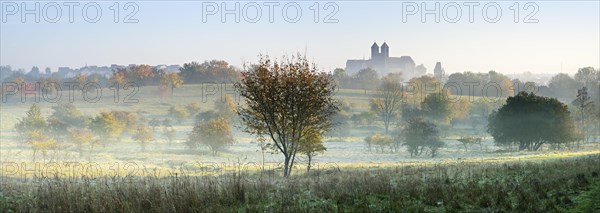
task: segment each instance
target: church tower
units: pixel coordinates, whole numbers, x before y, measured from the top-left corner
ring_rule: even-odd
[[[373,60],[377,60],[379,57],[380,53],[378,44],[375,42],[371,47],[371,59]]]
[[[376,70],[380,75],[384,75],[387,71],[387,62],[389,55],[389,49],[388,45],[384,42],[384,43],[381,47],[381,53],[380,51],[380,47],[375,42],[371,47],[371,54],[370,67]]]
[[[381,47],[381,54],[384,59],[388,59],[389,57],[389,47],[386,42],[384,42]]]
[[[445,71],[442,67],[441,62],[437,62],[434,69],[434,75],[437,80],[441,83],[445,82]]]

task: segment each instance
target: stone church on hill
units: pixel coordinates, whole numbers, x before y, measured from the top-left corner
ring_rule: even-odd
[[[370,59],[366,60],[347,60],[345,69],[347,74],[352,75],[358,73],[362,69],[371,68],[377,71],[380,77],[388,74],[389,73],[402,73],[403,79],[409,79],[413,77],[417,77],[425,74],[425,70],[421,70],[415,69],[416,67],[414,60],[409,56],[394,57],[390,57],[389,48],[388,44],[384,42],[380,48],[376,42],[371,47],[371,55]]]

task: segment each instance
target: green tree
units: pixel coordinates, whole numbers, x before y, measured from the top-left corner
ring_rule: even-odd
[[[351,79],[350,78],[347,74],[345,70],[341,68],[336,68],[333,72],[333,78],[337,86],[341,88],[346,88],[348,85]]]
[[[370,68],[366,68],[368,69],[363,69],[358,72],[355,77],[356,81],[360,84],[362,90],[363,89],[364,91],[365,96],[366,94],[368,89],[374,89],[376,86],[379,79],[378,76],[377,71],[374,70]]]
[[[594,68],[592,67],[583,67],[585,68],[580,68],[576,74],[575,73],[574,79],[579,82],[585,86],[589,88],[593,88],[593,87],[598,85],[598,81],[600,81],[600,72]]]
[[[212,110],[207,110],[209,111],[202,112],[197,114],[195,120],[196,118],[196,123],[202,123],[207,122],[210,120],[215,119],[221,117],[221,115],[219,112]]]
[[[521,92],[516,96],[507,98],[506,104],[489,116],[488,131],[495,139],[496,143],[503,145],[518,144],[520,150],[537,150],[545,143],[557,144],[566,143],[577,140],[579,136],[572,120],[566,105],[554,98],[549,98],[536,95],[532,93]]]
[[[55,138],[60,139],[61,136],[68,135],[68,129],[74,127],[82,127],[86,125],[87,118],[82,114],[80,110],[76,108],[74,104],[69,103],[65,104],[61,104],[51,107],[54,111],[53,114],[48,117],[47,122],[50,129],[55,134]]]
[[[26,117],[19,119],[15,125],[15,128],[20,138],[23,142],[31,147],[33,151],[33,161],[35,161],[37,152],[41,151],[45,158],[47,150],[51,149],[56,148],[57,142],[55,139],[48,137],[47,124],[44,118],[38,105],[33,104],[30,108],[26,114]]]
[[[429,76],[420,76],[422,77],[414,78],[410,79],[405,88],[406,96],[407,103],[412,103],[412,105],[416,107],[419,106],[430,93],[441,93],[442,88],[440,83],[435,77]]]
[[[449,76],[445,86],[452,88],[456,88],[458,91],[457,95],[468,96],[485,96],[491,99],[490,95],[497,97],[505,97],[514,95],[513,83],[510,78],[500,73],[494,71],[490,71],[487,73],[475,73],[469,71],[461,73],[454,73]],[[498,93],[492,92],[496,88]]]
[[[238,69],[228,64],[228,62],[220,60],[213,60],[200,63],[196,62],[186,63],[180,69],[180,73],[186,83],[224,83],[235,82],[239,81],[240,73]]]
[[[505,102],[504,100],[495,102],[489,102],[484,99],[480,98],[474,101],[471,105],[469,112],[469,123],[471,124],[472,130],[479,134],[484,134],[488,123],[488,119],[493,110],[496,110],[502,106]]]
[[[402,105],[401,106],[401,119],[402,121],[407,123],[411,120],[413,119],[422,117],[422,111],[418,108],[409,104],[404,104]]]
[[[572,78],[567,74],[563,73],[559,73],[551,78],[550,82],[549,82],[548,86],[553,95],[553,97],[566,98],[570,98],[574,96],[577,89],[582,87],[582,84]]]
[[[101,113],[91,120],[90,124],[90,128],[94,133],[102,138],[112,138],[114,139],[120,137],[126,127],[126,123],[118,119],[115,114],[108,111],[102,111]]]
[[[43,130],[47,129],[47,125],[45,120],[41,113],[40,107],[36,104],[32,104],[29,110],[26,114],[26,117],[19,119],[17,119],[17,123],[15,124],[15,128],[21,139],[26,140],[30,131]]]
[[[438,122],[444,124],[448,123],[448,122],[452,116],[453,111],[452,110],[452,104],[446,95],[442,93],[434,93],[428,95],[421,104],[423,115],[428,118],[432,121]]]
[[[586,143],[587,141],[587,130],[585,122],[586,115],[593,115],[594,106],[594,102],[592,101],[590,96],[588,95],[588,91],[587,87],[584,86],[583,88],[578,90],[577,93],[576,99],[574,100],[572,104],[576,106],[579,109],[581,117],[581,130],[582,130],[585,137]]]
[[[313,159],[318,153],[322,153],[327,150],[326,149],[323,144],[322,139],[322,134],[317,132],[309,132],[304,134],[300,141],[300,146],[298,150],[298,152],[302,153],[302,154],[306,155],[308,161],[307,164],[307,172],[311,172],[310,171],[312,164]]]
[[[491,86],[491,84],[495,84],[496,86],[500,86],[498,96],[503,97],[513,96],[515,93],[512,82],[510,78],[497,72],[493,71],[489,71],[488,74],[489,78],[489,82],[487,82],[488,86]],[[488,91],[484,91],[484,92],[484,96],[488,97],[489,94],[485,94]]]
[[[242,73],[242,81],[235,85],[241,96],[245,99],[245,103],[240,105],[236,110],[242,122],[246,126],[245,131],[256,135],[267,134],[271,139],[276,151],[282,152],[284,159],[284,169],[283,174],[286,178],[291,174],[295,158],[305,133],[312,131],[322,133],[333,128],[331,120],[338,110],[336,102],[333,97],[335,90],[335,84],[327,74],[318,72],[315,65],[311,66],[307,59],[300,56],[294,57],[280,63],[271,61],[268,56],[261,58],[255,69]]]
[[[439,135],[439,131],[436,126],[436,125],[428,121],[418,118],[409,121],[406,128],[403,132],[404,140],[404,144],[407,148],[411,156],[418,156],[422,154],[425,148],[428,148],[432,157],[436,156],[438,149],[444,146],[444,143],[440,140]]]

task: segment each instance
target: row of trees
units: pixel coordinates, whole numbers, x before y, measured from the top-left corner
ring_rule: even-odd
[[[18,139],[28,145],[33,149],[33,160],[40,151],[46,158],[47,151],[55,149],[66,148],[73,145],[79,153],[80,157],[84,157],[84,152],[87,148],[89,154],[100,145],[104,146],[107,142],[111,141],[120,142],[125,136],[129,136],[135,141],[139,142],[142,151],[145,151],[147,143],[155,140],[156,127],[163,126],[162,132],[164,136],[170,143],[174,140],[176,133],[175,129],[171,125],[170,119],[165,119],[161,121],[154,119],[149,121],[139,113],[123,111],[103,111],[93,117],[84,116],[73,104],[61,104],[51,108],[55,111],[47,118],[43,118],[39,105],[33,104],[28,111],[25,117],[19,119],[15,126],[18,135]]]
[[[11,71],[9,67],[2,67],[3,73],[3,82],[28,83],[34,82],[47,83],[56,83],[60,84],[64,81],[76,81],[82,85],[88,82],[93,82],[108,86],[116,84],[135,83],[139,86],[146,85],[157,85],[159,94],[166,96],[184,83],[192,84],[212,82],[238,82],[241,77],[241,70],[222,60],[212,60],[201,63],[197,62],[185,63],[178,72],[168,72],[160,68],[147,65],[134,65],[114,70],[108,75],[80,73],[69,79],[65,79],[52,73],[43,76],[36,66],[28,73]],[[422,85],[433,87],[447,87],[452,94],[482,96],[505,97],[511,96],[523,91],[531,92],[548,97],[554,97],[568,101],[572,100],[576,90],[586,86],[591,97],[597,102],[600,98],[600,87],[598,83],[600,79],[600,72],[592,67],[585,67],[578,70],[573,77],[563,73],[553,76],[549,82],[523,82],[518,79],[513,79],[492,70],[487,73],[476,73],[470,72],[454,73],[449,76],[447,81],[442,84],[432,77],[426,75],[408,80],[409,84],[418,83],[423,83]],[[363,89],[366,95],[367,90],[374,90],[385,78],[392,77],[401,80],[401,73],[385,76],[379,76],[376,70],[369,68],[364,69],[353,75],[348,75],[344,69],[336,68],[331,74],[336,85],[342,88],[357,89]],[[407,93],[414,93],[418,99],[414,103],[420,103],[425,95],[421,92],[428,88],[416,88],[412,90],[405,88]],[[420,82],[412,82],[416,79]]]
[[[321,137],[336,126],[344,114],[348,114],[349,109],[334,98],[336,87],[336,77],[319,71],[303,57],[299,55],[279,62],[272,62],[267,55],[261,58],[258,64],[241,73],[241,79],[234,85],[245,102],[237,106],[230,114],[237,113],[239,121],[244,125],[244,131],[257,136],[258,140],[266,147],[282,154],[284,163],[283,176],[290,176],[297,154],[305,154],[309,161],[309,168],[314,155],[325,150]],[[371,112],[379,117],[385,126],[385,134],[369,136],[366,140],[371,144],[397,144],[394,149],[403,144],[412,156],[420,155],[428,151],[433,158],[444,144],[440,138],[440,130],[438,126],[451,124],[453,119],[464,119],[469,116],[464,113],[474,103],[453,100],[449,91],[438,88],[432,92],[426,88],[416,88],[424,93],[415,93],[417,97],[410,97],[401,90],[400,76],[391,75],[384,77],[371,102]],[[518,144],[520,149],[536,150],[544,144],[561,143],[579,138],[567,107],[556,99],[542,97],[521,91],[517,96],[509,97],[504,105],[496,111],[481,106],[481,117],[487,117],[487,112],[491,112],[487,129],[499,144]],[[193,130],[188,136],[187,144],[192,148],[201,144],[206,145],[215,153],[233,142],[231,127],[232,118],[227,118],[226,113],[209,111],[200,113],[198,108],[193,105],[182,107],[174,107],[170,109],[171,115],[185,118],[196,112],[196,120]],[[90,119],[88,126],[93,134],[103,138],[119,138],[126,127],[136,127],[136,133],[131,137],[141,142],[143,151],[145,142],[153,139],[152,131],[145,128],[145,122],[139,122],[142,117],[135,117],[135,113],[112,111],[103,113]],[[27,117],[17,123],[17,130],[33,145],[44,141],[43,145],[54,146],[56,139],[43,138],[45,134],[37,134],[35,130],[46,129],[45,121],[34,104]],[[189,65],[185,76],[201,75],[196,71],[200,65]],[[126,71],[114,76],[127,76],[128,72],[139,73],[143,76],[150,76],[146,69]],[[416,83],[435,82],[434,78],[425,76],[409,80]],[[364,71],[362,75],[371,75],[367,79],[379,79],[369,71]],[[395,122],[399,128],[390,134],[389,127]],[[87,141],[87,135],[67,127],[68,131],[76,132]],[[534,127],[545,127],[550,129],[543,132],[533,130]],[[529,122],[522,122],[516,129],[516,122],[525,118]],[[413,99],[414,103],[406,103],[406,99]],[[488,72],[488,77],[492,75],[503,76]],[[145,77],[136,80],[144,81]],[[580,98],[584,102],[588,99]]]
[[[483,96],[488,95],[506,97],[514,95],[516,88],[513,87],[513,83],[510,78],[494,71],[490,71],[487,73],[475,73],[471,72],[455,73],[448,76],[448,79],[444,86],[451,89],[453,94],[460,94],[464,96],[470,95],[475,96]],[[486,94],[486,90],[494,91]],[[493,89],[499,89],[498,94]],[[494,87],[491,89],[487,87]]]
[[[279,64],[273,63],[267,57],[261,59],[260,63],[249,71],[242,73],[243,79],[235,86],[246,100],[246,105],[238,109],[239,118],[246,126],[246,131],[257,135],[260,141],[266,141],[264,136],[268,136],[268,147],[284,155],[284,176],[290,175],[297,152],[306,154],[310,162],[314,154],[325,150],[321,141],[322,134],[331,129],[339,120],[341,124],[348,115],[349,107],[336,103],[331,99],[335,86],[354,80],[351,84],[358,85],[365,91],[378,82],[383,83],[371,103],[371,111],[382,119],[387,134],[390,124],[401,112],[403,124],[395,137],[385,135],[369,137],[367,140],[374,144],[383,144],[392,143],[397,151],[398,144],[405,145],[411,155],[421,155],[426,149],[433,157],[442,145],[437,124],[446,125],[449,121],[452,125],[458,121],[467,121],[475,126],[481,126],[488,122],[488,115],[501,105],[502,101],[494,105],[480,99],[474,103],[465,99],[449,101],[450,92],[439,88],[431,95],[427,87],[418,87],[411,97],[399,90],[401,77],[397,75],[387,76],[380,80],[374,70],[369,69],[363,70],[349,80],[340,70],[335,71],[332,77],[318,72],[300,57]],[[201,122],[197,122],[189,141],[220,141],[210,139],[212,135],[227,134],[227,119],[214,118]],[[493,72],[483,75],[476,75],[483,85],[493,83],[500,85],[502,91],[501,96],[509,96],[527,87],[511,88],[511,82],[506,76]],[[577,139],[576,135],[568,120],[564,120],[565,131],[555,131],[565,142]],[[439,84],[436,79],[428,76],[422,76],[408,81],[417,85]],[[525,142],[519,148],[534,150],[551,140],[545,138],[543,142]],[[482,139],[474,137],[462,137],[463,144],[480,143]],[[498,144],[516,143],[514,139],[509,140],[497,139]],[[491,133],[496,121],[490,117],[491,123],[487,129]],[[400,104],[403,99],[411,99],[413,104]],[[211,126],[218,127],[218,131],[206,132]],[[220,137],[224,140],[219,144],[227,144],[228,137]],[[307,99],[321,104],[307,104]],[[549,101],[553,104],[561,102]]]
[[[227,62],[220,60],[212,60],[201,63],[197,62],[186,63],[180,68],[179,72],[169,72],[146,65],[135,65],[125,68],[121,68],[113,71],[110,81],[122,84],[128,82],[134,82],[140,85],[151,85],[168,86],[172,89],[178,87],[184,83],[192,84],[221,82],[226,83],[235,82],[239,80],[241,71]]]
[[[91,74],[80,72],[71,77],[65,77],[63,73],[49,72],[42,74],[36,66],[30,72],[26,73],[22,71],[12,71],[10,67],[4,66],[0,67],[2,71],[2,82],[13,82],[19,85],[26,85],[38,83],[42,86],[48,85],[51,83],[61,85],[65,82],[77,82],[81,85],[79,89],[87,83],[93,82],[103,86],[110,86],[130,84],[134,84],[138,86],[156,85],[158,89],[158,93],[162,96],[172,95],[175,88],[179,88],[184,83],[205,83],[224,82],[229,83],[238,81],[240,76],[241,71],[237,68],[228,64],[228,62],[220,60],[212,60],[201,63],[193,62],[184,64],[178,72],[170,72],[158,67],[147,65],[132,65],[125,67],[120,67],[115,69],[110,73],[101,74],[97,72]],[[53,90],[54,87],[47,87]]]
[[[443,143],[440,139],[438,127],[431,121],[446,122],[452,113],[452,107],[445,94],[440,91],[427,95],[419,105],[410,105],[405,101],[407,97],[403,91],[401,83],[397,78],[391,77],[385,77],[371,100],[371,111],[375,113],[383,123],[385,131],[383,135],[375,134],[368,137],[365,140],[368,146],[376,145],[381,152],[388,146],[394,153],[401,145],[406,146],[411,156],[417,156],[422,154],[426,149],[434,158],[438,149],[442,147]],[[426,77],[411,79],[414,82],[423,80],[427,81],[434,80]],[[390,134],[389,128],[396,121],[397,130]]]
[[[384,147],[389,147],[393,151],[397,150],[400,145],[406,145],[411,156],[420,155],[424,148],[429,148],[432,157],[443,144],[439,139],[438,125],[445,126],[459,124],[469,124],[473,126],[488,126],[485,130],[493,136],[498,145],[510,145],[517,144],[520,150],[537,150],[544,144],[551,144],[555,147],[587,138],[585,120],[588,116],[597,123],[599,115],[598,110],[588,92],[587,87],[580,88],[569,112],[567,105],[554,98],[549,98],[522,91],[516,95],[508,97],[505,102],[491,103],[482,99],[475,100],[468,97],[462,98],[453,97],[449,91],[439,88],[431,93],[424,93],[424,97],[421,102],[417,102],[420,98],[413,97],[413,102],[405,100],[410,98],[403,92],[401,83],[396,79],[384,76],[371,101],[371,110],[384,125],[384,134],[376,134],[369,136],[365,140],[369,146],[376,145],[379,151],[383,151]],[[471,136],[465,136],[458,140],[465,145],[481,143],[481,137]],[[428,82],[435,84],[436,80],[424,76],[419,78],[412,78],[410,82],[424,84]],[[491,72],[484,79],[499,79],[509,85],[510,80],[504,76]],[[395,121],[398,129],[391,134],[389,129]],[[575,125],[573,117],[579,117],[581,121],[581,126]],[[572,116],[570,111],[578,111],[579,116]],[[461,73],[452,77],[456,80]],[[543,131],[536,130],[542,127]]]
[[[236,110],[213,112],[213,111],[198,113],[199,107],[193,104],[182,107],[173,106],[169,110],[169,115],[176,118],[184,119],[196,113],[196,123],[186,142],[191,148],[201,144],[209,146],[212,151],[217,152],[233,142],[230,122],[235,111],[240,115],[240,121],[248,126],[246,131],[257,134],[260,139],[269,134],[271,141],[267,142],[274,149],[285,155],[285,176],[290,175],[297,153],[305,154],[310,162],[315,154],[325,149],[322,143],[322,134],[334,126],[330,119],[336,114],[338,107],[333,98],[335,87],[328,74],[318,72],[314,66],[310,66],[305,58],[297,57],[281,63],[272,63],[267,58],[261,59],[261,63],[250,71],[244,72],[244,80],[236,85],[242,97],[246,98],[246,104]],[[145,148],[146,142],[154,140],[153,129],[165,123],[156,119],[148,121],[135,113],[119,111],[104,111],[95,117],[85,117],[73,105],[57,107],[52,117],[60,118],[61,131],[73,132],[68,139],[83,146],[84,142],[101,141],[97,139],[120,141],[123,135],[130,133],[131,138],[140,142],[142,152]],[[42,116],[38,106],[34,104],[26,117],[20,120],[16,126],[18,131],[23,133],[34,150],[48,150],[36,142],[35,134],[29,132],[37,130],[51,129]],[[111,81],[119,81],[132,73],[146,73],[142,76],[152,76],[145,67],[128,70],[117,71]],[[234,107],[230,98],[226,98],[216,109],[230,109]],[[48,147],[55,146],[57,139],[49,139],[44,142]],[[56,134],[57,138],[65,134]],[[64,108],[66,112],[58,112]],[[36,135],[51,135],[46,133]],[[139,78],[140,82],[145,78]]]
[[[561,73],[553,76],[549,82],[534,82],[530,81],[524,82],[518,79],[512,79],[505,75],[494,71],[490,71],[486,73],[476,73],[468,71],[449,75],[447,81],[442,84],[436,79],[431,76],[423,76],[410,79],[408,83],[414,85],[426,85],[430,87],[448,88],[452,94],[466,96],[470,95],[475,96],[482,96],[505,97],[513,96],[522,91],[533,92],[539,95],[568,100],[572,100],[575,95],[575,91],[585,86],[589,89],[590,94],[597,102],[600,96],[600,87],[597,85],[600,80],[600,73],[596,68],[590,67],[579,68],[576,74],[572,77],[565,73]],[[395,76],[401,80],[400,73],[387,76],[379,76],[376,70],[370,68],[364,69],[353,75],[348,75],[344,69],[338,68],[333,71],[332,75],[336,84],[342,88],[353,89],[361,89],[365,90],[365,95],[367,90],[375,90],[380,83],[387,77]],[[427,88],[422,87],[415,90],[405,88],[406,92],[418,94]],[[421,102],[424,97],[418,97]]]

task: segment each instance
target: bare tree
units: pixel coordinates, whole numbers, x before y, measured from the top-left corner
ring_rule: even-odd
[[[371,110],[374,112],[383,120],[385,128],[385,133],[388,133],[390,123],[394,120],[399,112],[401,107],[402,101],[402,87],[398,79],[393,77],[385,77],[383,80],[374,97],[371,101]]]
[[[578,89],[577,92],[576,98],[573,102],[573,106],[574,104],[578,109],[579,107],[581,118],[581,129],[584,135],[585,141],[586,142],[588,141],[588,137],[585,123],[585,119],[587,112],[590,108],[593,109],[593,102],[588,94],[588,90],[585,86],[581,89]]]
[[[321,134],[334,126],[331,120],[338,110],[337,103],[334,99],[335,85],[332,79],[327,74],[318,72],[315,65],[311,65],[306,58],[299,55],[290,59],[286,59],[279,63],[271,61],[268,56],[262,56],[258,64],[248,71],[243,72],[241,82],[235,84],[236,88],[244,99],[245,103],[238,106],[237,112],[242,122],[246,126],[245,131],[259,136],[264,134],[269,136],[274,150],[282,153],[284,157],[284,169],[283,174],[286,178],[291,174],[296,154],[306,133],[311,132],[317,132]]]

